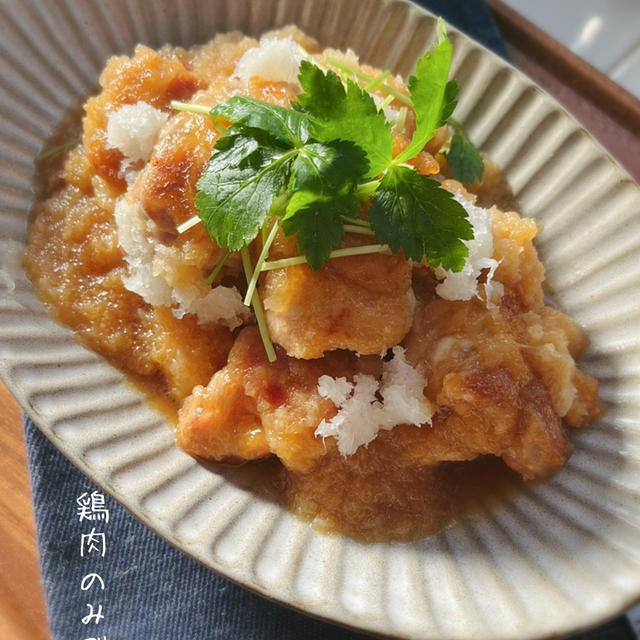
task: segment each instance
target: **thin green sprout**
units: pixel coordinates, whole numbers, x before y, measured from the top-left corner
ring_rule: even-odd
[[[224,255],[221,259],[216,265],[208,277],[206,281],[207,285],[211,286],[215,280],[215,279],[228,259],[231,254],[231,250],[227,249]]]
[[[447,124],[448,124],[453,128],[455,133],[461,136],[468,141],[468,137],[461,123],[453,117],[449,117],[447,120]],[[450,139],[449,142],[450,145]]]
[[[278,223],[275,219],[270,232],[266,240],[264,241],[262,249],[255,266],[254,271],[248,285],[247,291],[244,300],[244,305],[249,306],[256,288],[262,265],[266,260],[269,251],[278,230]]]
[[[358,255],[374,254],[379,253],[390,253],[389,246],[376,244],[374,245],[365,245],[356,247],[352,247],[334,250],[329,255],[329,259],[333,259]],[[301,264],[305,264],[307,261],[305,256],[294,256],[296,257],[287,258],[274,261],[265,261],[261,267],[261,271],[266,271],[284,268]]]
[[[205,105],[201,105],[193,103],[189,103],[173,100],[170,104],[171,108],[175,110],[196,113],[209,116],[212,108]]]
[[[372,180],[372,181],[361,183],[358,185],[355,191],[355,196],[360,200],[367,200],[374,195],[380,185],[380,180]]]
[[[346,73],[350,73],[359,79],[369,82],[374,79],[359,69],[353,67],[347,63],[332,57],[328,57],[327,61],[330,65],[334,66],[342,71]]]
[[[185,232],[200,223],[201,219],[197,216],[193,216],[193,217],[184,222],[176,228],[179,235],[183,234]]]
[[[358,225],[344,224],[344,231],[348,233],[353,233],[365,235],[375,236],[375,234],[371,228],[363,227],[365,226]]]
[[[402,132],[405,128],[408,111],[407,106],[400,107],[398,118],[394,126],[395,126],[396,131]]]
[[[452,117],[448,117],[447,123],[451,125],[457,134],[458,133],[464,135],[464,131],[462,126],[457,120]]]
[[[72,140],[50,148],[43,151],[37,156],[36,155],[35,161],[38,162],[54,156],[68,149],[74,148],[80,144],[83,138],[79,137]]]
[[[191,103],[187,103],[174,100],[170,104],[171,108],[179,111],[196,113],[202,115],[207,115],[212,117],[214,127],[220,135],[225,135],[227,131],[227,128],[221,125],[216,119],[211,116],[212,107]]]
[[[261,301],[256,291],[254,291],[251,302],[254,310],[259,331],[269,362],[274,362],[277,358],[273,344],[271,340],[267,326]],[[246,246],[241,249],[241,256],[247,282],[250,282],[253,275],[253,270],[248,249]]]
[[[352,73],[355,77],[368,83],[376,79],[357,69],[353,68],[348,64],[334,58],[327,58],[327,62],[333,66],[347,73]],[[386,84],[382,84],[381,88],[394,97],[408,106],[412,108],[412,102],[410,98],[401,92]]]
[[[386,78],[390,76],[390,70],[385,70],[367,84],[365,85],[364,90],[368,92],[371,92],[386,80]]]
[[[370,228],[370,223],[365,220],[363,220],[356,218],[350,218],[346,216],[341,216],[344,222],[348,224],[357,225],[359,225],[365,227]]]
[[[382,110],[386,107],[389,106],[394,99],[394,96],[390,95],[388,95],[380,104],[378,108],[380,109],[378,110]]]

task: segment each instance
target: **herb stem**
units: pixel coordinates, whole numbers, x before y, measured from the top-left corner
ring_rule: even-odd
[[[398,118],[395,124],[395,129],[399,132],[403,132],[405,128],[408,110],[406,106],[400,107]]]
[[[357,218],[350,218],[346,216],[341,216],[344,222],[348,224],[354,225],[358,225],[364,227],[370,228],[370,224],[368,221]]]
[[[201,105],[193,103],[189,103],[173,100],[172,100],[170,104],[171,108],[175,110],[196,113],[204,115],[210,115],[211,109],[212,108],[205,105]]]
[[[368,83],[369,83],[377,79],[373,78],[359,69],[355,68],[344,62],[333,58],[327,58],[327,62],[333,66],[347,73],[352,73],[355,77]],[[412,102],[410,98],[401,92],[386,84],[382,84],[381,88],[398,100],[410,107],[412,107]]]
[[[365,182],[358,185],[354,193],[356,197],[360,200],[366,200],[375,194],[376,190],[380,185],[380,180],[375,180]]]
[[[198,114],[211,116],[213,122],[213,126],[220,135],[224,136],[228,129],[222,125],[211,115],[212,107],[193,103],[189,103],[173,100],[169,105],[175,110],[196,113]]]
[[[329,64],[337,68],[344,73],[348,73],[359,79],[370,81],[373,79],[361,71],[344,62],[332,57],[328,57],[326,60],[328,64]]]
[[[383,110],[388,106],[390,105],[394,98],[392,95],[388,95],[380,104],[379,106],[379,110]]]
[[[376,244],[374,245],[366,245],[332,250],[328,257],[330,259],[360,255],[380,253],[390,253],[389,247],[385,245]],[[306,263],[307,261],[305,256],[294,256],[296,257],[287,258],[274,261],[264,261],[261,267],[261,271],[267,271],[294,266]]]
[[[183,234],[185,232],[200,223],[201,219],[196,215],[181,224],[177,227],[177,231],[179,235]]]
[[[458,121],[452,117],[447,118],[447,123],[454,129],[456,133],[463,135],[464,135],[464,131],[462,126],[459,121]]]
[[[357,225],[345,224],[344,227],[344,231],[348,233],[353,233],[365,235],[375,236],[375,235],[372,229],[361,225]]]
[[[274,347],[270,337],[262,305],[258,293],[254,290],[251,301],[254,311],[259,331],[269,362],[273,362],[277,359]],[[241,250],[241,256],[247,282],[250,282],[253,276],[253,270],[247,246],[245,245]]]
[[[386,84],[382,85],[386,91],[396,99],[405,105],[409,107],[413,108],[413,104],[410,98],[401,92],[391,87]]]
[[[83,138],[79,137],[74,139],[42,151],[37,157],[36,155],[35,161],[38,162],[54,156],[68,149],[74,148],[81,143],[82,139]]]
[[[256,288],[262,265],[266,260],[268,253],[277,233],[279,227],[277,219],[276,219],[267,238],[264,242],[252,275],[249,281],[247,291],[244,300],[244,305],[249,306]]]
[[[211,286],[215,280],[215,279],[228,259],[231,254],[231,250],[227,249],[224,255],[218,262],[208,277],[206,281],[207,285]]]
[[[383,83],[386,78],[390,76],[390,70],[385,70],[367,84],[365,85],[364,90],[370,92],[376,88],[382,83]]]

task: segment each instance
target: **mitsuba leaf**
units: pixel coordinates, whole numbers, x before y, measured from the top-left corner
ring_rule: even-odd
[[[222,143],[222,149],[213,154],[196,185],[198,192],[195,198],[195,203],[199,216],[208,232],[218,245],[233,251],[239,250],[255,238],[268,214],[275,196],[283,189],[291,162],[291,154],[281,150],[261,147],[255,139],[237,136]]]
[[[298,153],[292,165],[292,174],[289,184],[290,191],[308,191],[324,195],[337,195],[351,191],[368,172],[369,164],[364,151],[351,142],[343,140],[336,140],[328,143],[309,143],[298,149]]]
[[[390,126],[382,112],[378,110],[372,97],[355,82],[347,79],[346,88],[338,75],[331,71],[325,73],[316,65],[303,60],[300,67],[299,80],[304,92],[298,95],[299,106],[311,116],[311,136],[318,141],[327,143],[338,139],[352,142],[365,152],[369,163],[368,177],[374,177],[386,169],[390,162],[393,149],[393,142]]]
[[[469,251],[462,241],[473,239],[473,232],[465,210],[438,182],[405,166],[398,166],[390,169],[383,178],[369,210],[371,225],[378,240],[389,245],[393,252],[403,251],[405,258],[418,262],[425,258],[434,268],[440,265],[447,270],[461,271]]]
[[[482,179],[484,168],[484,162],[480,153],[474,145],[462,134],[457,133],[452,137],[447,157],[451,171],[451,177],[465,184],[469,184]]]
[[[221,169],[230,166],[238,166],[260,147],[260,141],[256,138],[252,136],[240,135],[228,135],[219,139],[216,144],[214,153],[210,159],[209,164],[216,168]]]
[[[458,88],[457,82],[455,80],[451,80],[446,83],[443,101],[442,110],[439,124],[436,126],[438,128],[444,125],[453,113],[457,104]]]
[[[269,104],[260,100],[245,96],[234,96],[215,107],[211,112],[212,117],[216,118],[221,117],[233,124],[237,130],[237,125],[263,131],[268,134],[275,140],[287,147],[294,147],[303,144],[309,139],[308,120],[305,115],[297,111]]]
[[[425,53],[416,63],[415,75],[409,77],[409,87],[414,110],[416,115],[416,127],[411,141],[407,148],[401,152],[395,160],[399,163],[404,162],[416,156],[433,136],[435,130],[441,126],[447,118],[452,113],[457,94],[457,85],[448,82],[448,78],[452,55],[452,45],[447,36],[443,21],[438,20],[438,41],[433,50]]]
[[[297,246],[301,254],[305,255],[308,263],[315,270],[319,269],[327,260],[332,249],[338,246],[344,234],[342,216],[352,218],[357,216],[359,205],[357,198],[352,195],[345,195],[335,198],[320,197],[314,193],[306,191],[297,191],[290,200],[286,214],[282,221],[282,229],[286,236],[297,234]]]

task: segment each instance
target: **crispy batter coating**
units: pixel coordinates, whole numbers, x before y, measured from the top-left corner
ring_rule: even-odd
[[[335,415],[336,409],[331,401],[320,396],[317,389],[318,377],[323,374],[352,377],[356,372],[377,372],[379,359],[357,358],[353,352],[335,351],[318,360],[300,360],[288,356],[278,348],[278,359],[273,363],[268,362],[261,339],[255,326],[241,330],[230,353],[227,366],[216,373],[207,387],[198,387],[186,401],[179,414],[177,432],[179,446],[193,455],[216,460],[257,459],[273,453],[289,468],[301,471],[308,471],[333,445],[314,437],[314,431],[321,420]]]
[[[285,348],[286,352],[293,357],[307,359],[320,357],[326,352],[338,349],[349,349],[361,354],[381,354],[401,341],[411,326],[415,303],[415,299],[411,285],[411,265],[399,255],[370,254],[330,260],[319,271],[313,271],[307,264],[267,272],[261,289],[268,327],[273,340]],[[276,238],[271,254],[274,259],[297,254],[292,239]],[[347,237],[344,245],[356,244],[358,240]]]
[[[431,429],[422,429],[418,438],[413,432],[405,435],[412,438],[411,456],[425,465],[440,461],[469,460],[481,454],[492,454],[502,457],[507,464],[526,478],[544,477],[559,469],[571,453],[571,447],[560,418],[553,410],[550,394],[528,366],[522,352],[523,346],[500,315],[489,313],[482,301],[453,302],[435,298],[428,302],[419,304],[413,328],[406,341],[408,360],[426,363],[429,373],[426,393],[438,408]]]
[[[210,117],[181,112],[174,115],[163,129],[155,146],[150,161],[141,171],[133,188],[134,197],[140,202],[145,212],[171,240],[176,238],[176,226],[198,214],[194,202],[197,190],[196,183],[211,156],[215,142],[219,136]],[[239,83],[227,79],[213,81],[207,89],[199,92],[191,98],[190,102],[206,106],[216,105],[241,92],[242,88]],[[291,86],[284,83],[261,83],[256,81],[251,83],[250,90],[252,97],[287,107],[295,94]],[[210,241],[203,227],[197,226],[189,234]]]
[[[167,109],[171,100],[186,100],[202,85],[202,81],[194,74],[188,70],[180,60],[174,56],[163,56],[143,45],[138,45],[133,57],[124,56],[111,58],[100,77],[101,93],[87,101],[84,128],[83,143],[88,151],[88,158],[98,174],[122,188],[125,184],[120,170],[124,157],[119,150],[109,147],[106,136],[106,129],[109,114],[122,105],[144,101],[158,108]]]

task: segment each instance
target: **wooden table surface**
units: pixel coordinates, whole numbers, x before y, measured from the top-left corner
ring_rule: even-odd
[[[40,581],[40,574],[35,541],[35,527],[26,464],[26,453],[24,444],[20,409],[4,385],[0,382],[0,484],[0,638],[15,640],[44,640],[49,637],[44,601]]]
[[[584,124],[603,145],[629,172],[636,180],[640,180],[640,102],[541,32],[498,0],[487,0],[504,35],[512,61],[557,99]],[[0,382],[0,521],[0,638],[15,640],[42,640],[49,637],[39,573],[30,489],[26,467],[26,458],[19,406]]]

